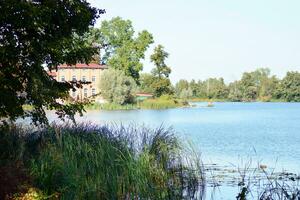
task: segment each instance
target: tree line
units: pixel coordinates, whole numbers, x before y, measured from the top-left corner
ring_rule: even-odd
[[[270,73],[270,69],[266,68],[260,68],[251,72],[247,72],[243,73],[241,78],[235,81],[228,84],[225,83],[223,78],[209,78],[203,81],[199,80],[197,81],[193,80],[189,81],[183,79],[178,81],[174,86],[173,91],[176,96],[180,98],[184,98],[188,99],[192,98],[215,99],[230,101],[277,101],[300,102],[300,73],[295,71],[288,72],[283,79],[280,79]]]

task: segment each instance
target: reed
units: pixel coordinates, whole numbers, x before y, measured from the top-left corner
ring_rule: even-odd
[[[142,109],[168,109],[172,108],[183,107],[188,106],[188,103],[184,101],[175,99],[170,99],[159,98],[155,99],[148,99],[143,101],[139,103],[139,107]]]
[[[205,184],[202,166],[199,158],[189,151],[183,148],[173,130],[160,127],[154,130],[145,127],[108,125],[100,126],[94,126],[90,124],[70,125],[71,124],[59,125],[54,124],[49,128],[33,132],[19,127],[1,129],[1,159],[3,163],[19,161],[23,163],[33,180],[32,187],[37,188],[44,194],[50,196],[54,194],[58,199],[165,199],[202,198]]]
[[[114,103],[101,103],[103,104],[97,103],[93,103],[91,104],[87,104],[85,107],[86,110],[130,110],[137,109],[137,105],[135,104],[128,104],[122,105]]]

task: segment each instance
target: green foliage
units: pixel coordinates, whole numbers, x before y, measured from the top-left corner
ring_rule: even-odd
[[[163,77],[154,76],[153,74],[145,73],[141,75],[140,82],[140,91],[150,93],[154,95],[155,97],[159,97],[164,94],[172,94],[173,92],[172,86],[169,78]]]
[[[150,86],[151,87],[154,89],[154,96],[159,97],[164,94],[172,94],[173,92],[172,93],[171,83],[169,79],[170,78],[161,78],[155,77],[154,80]]]
[[[189,84],[187,80],[182,79],[178,81],[175,85],[175,93],[177,97],[180,97],[182,91],[184,90],[188,90],[189,88]]]
[[[90,32],[90,37],[94,42],[99,44],[104,50],[104,54],[101,58],[101,63],[106,64],[112,68],[123,71],[125,75],[130,76],[138,83],[139,77],[139,73],[143,68],[141,61],[145,57],[145,52],[149,46],[149,45],[153,43],[153,37],[150,33],[145,30],[138,33],[136,37],[134,34],[135,32],[131,20],[124,20],[119,17],[115,17],[108,21],[103,21],[99,29],[92,29]]]
[[[74,64],[78,62],[89,62],[96,50],[80,40],[76,39],[76,35],[82,35],[95,23],[95,19],[99,17],[99,13],[105,12],[92,7],[85,0],[62,1],[58,0],[44,1],[36,0],[38,1],[1,1],[0,8],[0,53],[1,57],[0,70],[0,118],[9,118],[13,120],[19,117],[30,116],[34,122],[38,123],[47,124],[47,119],[44,109],[55,109],[60,118],[68,114],[71,118],[77,112],[82,112],[83,106],[79,104],[70,104],[66,105],[57,101],[56,99],[67,100],[69,90],[76,87],[70,83],[60,83],[49,77],[42,65],[44,64],[48,69],[55,69],[57,65],[65,63]],[[25,104],[32,106],[33,110],[24,110],[22,106]]]
[[[97,103],[92,103],[94,104],[87,104],[85,107],[86,110],[128,110],[137,109],[137,105],[135,104],[126,104],[122,105],[115,103],[105,103],[101,104]]]
[[[247,101],[253,101],[259,99],[266,101],[270,100],[275,92],[278,82],[277,78],[274,76],[270,77],[270,70],[267,68],[260,68],[252,72],[248,72],[244,73],[242,78],[239,83],[240,92],[242,93],[242,100]]]
[[[228,91],[223,79],[224,78],[218,78],[220,79],[214,78],[210,78],[208,79],[202,83],[205,87],[206,85],[206,93],[208,98],[215,98],[220,99],[227,98],[228,94]]]
[[[200,100],[208,99],[234,101],[299,101],[299,72],[288,72],[286,76],[280,81],[276,76],[271,76],[269,68],[260,68],[256,70],[251,72],[245,72],[240,80],[232,82],[227,85],[224,82],[223,78],[210,78],[206,80],[202,81],[201,80],[197,81],[193,80],[190,83],[186,80],[179,80],[175,85],[175,93],[177,97],[183,99],[192,98]]]
[[[229,89],[228,99],[231,101],[241,101],[242,99],[242,93],[240,87],[239,81],[235,81],[231,83],[230,83],[228,87]]]
[[[249,101],[254,100],[258,97],[258,90],[259,90],[257,86],[256,81],[252,75],[251,73],[246,73],[248,72],[244,73],[240,82],[240,86],[243,100],[245,101]]]
[[[103,97],[111,103],[114,103],[122,105],[124,104],[133,103],[134,99],[134,93],[136,88],[136,84],[134,80],[130,77],[125,75],[126,74],[122,71],[113,69],[109,69],[102,72],[100,79],[100,83],[99,88]]]
[[[171,72],[171,68],[166,65],[165,63],[165,59],[168,58],[169,54],[165,51],[163,46],[161,45],[157,45],[159,46],[155,47],[154,52],[150,57],[151,62],[153,62],[155,66],[156,67],[152,70],[152,74],[155,76],[158,76],[158,78],[162,78],[163,77],[168,78]]]
[[[32,175],[33,185],[47,195],[57,194],[59,199],[191,199],[200,198],[203,194],[204,181],[202,167],[198,157],[190,151],[184,150],[171,129],[160,128],[153,130],[142,127],[129,127],[95,126],[82,124],[77,126],[66,125],[62,126],[53,125],[52,127],[32,133],[19,128],[0,129],[1,141],[7,141],[8,148],[1,149],[1,159],[12,160],[18,159],[20,163],[23,162]],[[24,148],[20,149],[21,156],[6,150],[12,149],[16,143],[22,143]]]
[[[277,93],[276,94],[278,98],[291,102],[292,101],[296,102],[300,102],[300,73],[298,72],[288,72],[281,82],[277,89]]]
[[[176,83],[175,88],[176,93],[177,97],[185,99],[190,98],[195,98],[222,99],[226,99],[228,96],[228,89],[224,82],[223,78],[215,79],[217,78],[210,78],[206,80],[202,82],[203,81],[199,81],[196,83],[193,79],[190,83],[186,80],[180,80]]]
[[[179,97],[182,99],[188,99],[192,97],[193,95],[193,90],[192,92],[191,88],[186,89],[182,90]]]
[[[139,90],[142,92],[154,94],[155,93],[155,89],[152,85],[154,81],[155,77],[152,74],[148,73],[142,73],[140,76],[140,81]]]
[[[165,109],[174,108],[183,107],[188,105],[188,103],[184,101],[174,99],[172,96],[168,95],[162,95],[161,97],[154,99],[148,99],[143,101],[138,104],[140,108],[145,109]]]
[[[151,74],[145,73],[141,75],[140,80],[140,90],[143,92],[151,93],[152,94],[156,97],[160,97],[161,95],[168,94],[172,94],[173,92],[172,86],[169,77],[171,70],[165,63],[165,60],[168,56],[168,52],[164,51],[164,47],[162,45],[158,45],[154,50],[154,53],[150,56],[151,62],[155,63],[155,67],[152,71]]]

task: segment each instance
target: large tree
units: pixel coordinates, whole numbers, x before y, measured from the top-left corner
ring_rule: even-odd
[[[164,94],[172,94],[173,92],[171,82],[169,78],[170,72],[171,74],[171,69],[165,63],[165,59],[169,57],[168,56],[169,54],[165,51],[163,46],[162,45],[158,45],[154,50],[153,54],[150,56],[150,60],[154,63],[155,67],[151,72],[152,77],[151,81],[150,86],[153,90],[154,96],[159,97]]]
[[[278,85],[277,97],[286,101],[293,102],[300,102],[300,73],[298,72],[287,72],[286,76],[283,78],[279,86]]]
[[[155,47],[154,52],[150,57],[151,62],[153,62],[155,66],[156,67],[152,70],[152,74],[155,76],[158,76],[158,78],[164,78],[162,77],[168,78],[171,72],[171,68],[166,65],[165,60],[167,57],[168,59],[169,54],[165,51],[163,46],[161,45],[157,45],[159,46]]]
[[[91,29],[89,37],[103,49],[103,55],[101,56],[101,60],[102,64],[106,64],[110,67],[119,70],[123,71],[125,75],[133,77],[138,84],[140,70],[142,72],[143,66],[140,60],[144,59],[145,53],[149,46],[149,45],[153,43],[153,37],[148,31],[144,30],[140,32],[135,35],[134,28],[130,20],[125,20],[119,17],[115,17],[108,21],[103,21],[99,29]]]
[[[189,83],[188,81],[184,79],[180,79],[175,85],[175,93],[177,97],[180,97],[183,90],[184,91],[189,89]]]
[[[65,104],[64,100],[68,98],[68,91],[75,88],[75,83],[62,83],[58,82],[49,76],[45,69],[55,70],[58,65],[63,63],[74,64],[78,62],[89,63],[96,50],[92,46],[88,45],[79,38],[88,30],[90,26],[94,25],[95,21],[103,11],[90,6],[91,5],[84,0],[3,0],[0,3],[0,95],[0,118],[9,118],[13,120],[19,117],[30,116],[34,122],[38,122],[42,124],[47,124],[47,120],[44,108],[54,109],[61,118],[67,115],[72,118],[76,112],[82,112],[83,106],[77,103],[71,104]],[[23,109],[23,104],[28,104],[32,106],[32,110],[27,111]]]
[[[126,104],[135,102],[134,101],[134,93],[136,89],[136,84],[133,78],[129,76],[126,76],[124,72],[120,70],[110,69],[104,71],[101,75],[101,81],[99,86],[101,93],[101,94],[104,98],[110,102],[123,105]]]

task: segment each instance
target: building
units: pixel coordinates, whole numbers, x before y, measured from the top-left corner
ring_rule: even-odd
[[[59,65],[56,72],[49,72],[49,75],[56,79],[56,80],[60,82],[69,81],[77,81],[90,82],[90,83],[81,85],[84,87],[78,89],[75,91],[70,91],[70,97],[71,97],[75,100],[82,100],[86,98],[91,98],[98,102],[102,102],[105,101],[101,97],[99,89],[100,79],[101,74],[103,70],[108,68],[104,65],[101,65],[93,63],[89,64],[83,64],[69,65],[63,64],[65,65]]]

